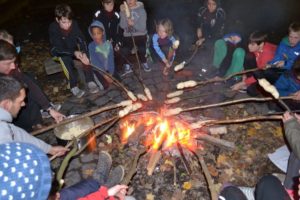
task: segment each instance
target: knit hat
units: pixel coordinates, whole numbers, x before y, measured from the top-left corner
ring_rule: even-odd
[[[21,143],[9,143],[5,144],[1,144],[0,147],[0,199],[3,200],[43,200],[47,199],[50,190],[51,184],[51,173],[49,161],[47,156],[41,150],[36,147],[29,144]]]

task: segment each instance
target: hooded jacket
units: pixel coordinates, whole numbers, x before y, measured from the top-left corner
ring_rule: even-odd
[[[13,119],[11,114],[7,111],[4,109],[0,107],[0,127],[1,131],[0,136],[0,144],[2,144],[12,142],[19,142],[28,143],[33,145],[41,149],[41,150],[47,154],[50,150],[51,149],[51,145],[47,144],[43,141],[31,135],[21,128],[20,128],[16,126],[11,123]]]
[[[282,96],[288,96],[298,91],[300,91],[300,80],[298,80],[295,76],[292,71],[287,71],[281,75],[277,81],[276,80],[275,86],[278,91],[281,97]]]
[[[300,41],[296,46],[292,47],[291,47],[287,37],[286,37],[284,38],[283,38],[279,45],[277,49],[274,57],[272,61],[270,61],[270,64],[274,64],[279,61],[285,61],[285,64],[283,68],[289,70],[291,69],[293,64],[296,59],[300,54]]]
[[[92,38],[91,28],[94,27],[98,27],[103,30],[102,43],[103,44],[99,44],[94,41],[91,42],[88,46],[89,54],[90,58],[90,62],[94,65],[110,73],[110,74],[114,74],[115,67],[113,49],[111,42],[107,41],[106,38],[105,33],[105,29],[102,23],[101,22],[96,20],[96,21],[91,22],[93,23],[89,26],[88,32]]]
[[[132,27],[128,25],[127,20],[127,18],[124,9],[124,5],[122,4],[120,8],[120,26],[124,31],[123,35],[125,36],[123,37],[130,37],[132,33],[132,36],[143,36],[147,34],[147,30],[146,26],[147,16],[146,12],[144,8],[144,4],[141,2],[137,1],[136,4],[137,5],[133,8],[130,8],[130,16],[134,23],[134,24]]]

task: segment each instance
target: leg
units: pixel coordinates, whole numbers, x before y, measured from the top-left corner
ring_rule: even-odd
[[[258,183],[257,183],[255,191],[255,199],[258,200],[288,200],[290,199],[287,193],[279,180],[275,177],[271,175],[267,175],[263,177],[262,177]]]
[[[61,58],[65,66],[68,73],[70,85],[70,88],[72,88],[77,86],[77,82],[78,82],[76,73],[74,71],[74,63],[72,57],[66,56],[65,56],[61,57]]]
[[[227,53],[227,47],[226,42],[222,39],[220,39],[216,41],[214,47],[213,62],[213,66],[217,68],[219,68],[221,64]]]
[[[288,165],[286,177],[284,181],[284,187],[287,189],[293,189],[297,188],[298,183],[299,183],[298,179],[299,177],[300,161],[293,152],[290,155],[288,162]]]
[[[233,53],[233,54],[230,66],[228,70],[226,72],[225,76],[228,76],[234,73],[242,71],[244,68],[243,69],[245,54],[245,50],[241,48],[236,48]]]
[[[146,47],[147,37],[146,35],[144,36],[138,36],[134,37],[135,43],[137,47],[138,51],[138,55],[141,62],[142,63],[146,63]]]

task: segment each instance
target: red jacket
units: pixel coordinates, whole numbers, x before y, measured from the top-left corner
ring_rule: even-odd
[[[276,51],[277,46],[273,44],[266,42],[265,43],[263,47],[262,51],[254,52],[254,54],[256,58],[257,68],[261,69],[265,68],[265,67],[268,63],[270,61],[273,59]],[[246,78],[245,82],[247,86],[252,84],[252,83],[256,82],[255,78],[253,76]]]
[[[102,186],[101,186],[99,190],[84,197],[77,199],[80,200],[114,200],[116,199],[112,196],[108,196],[108,189],[106,187]]]

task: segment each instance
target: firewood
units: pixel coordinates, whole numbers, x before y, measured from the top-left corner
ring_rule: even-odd
[[[232,150],[234,150],[236,147],[234,143],[229,141],[217,138],[211,136],[206,134],[199,134],[196,139],[199,140],[204,140],[220,147],[224,147],[228,148]]]
[[[148,172],[147,171],[148,176],[151,176],[152,175],[154,170],[162,155],[161,150],[154,150],[154,149],[148,153],[150,153],[150,158],[147,166],[147,170]]]

